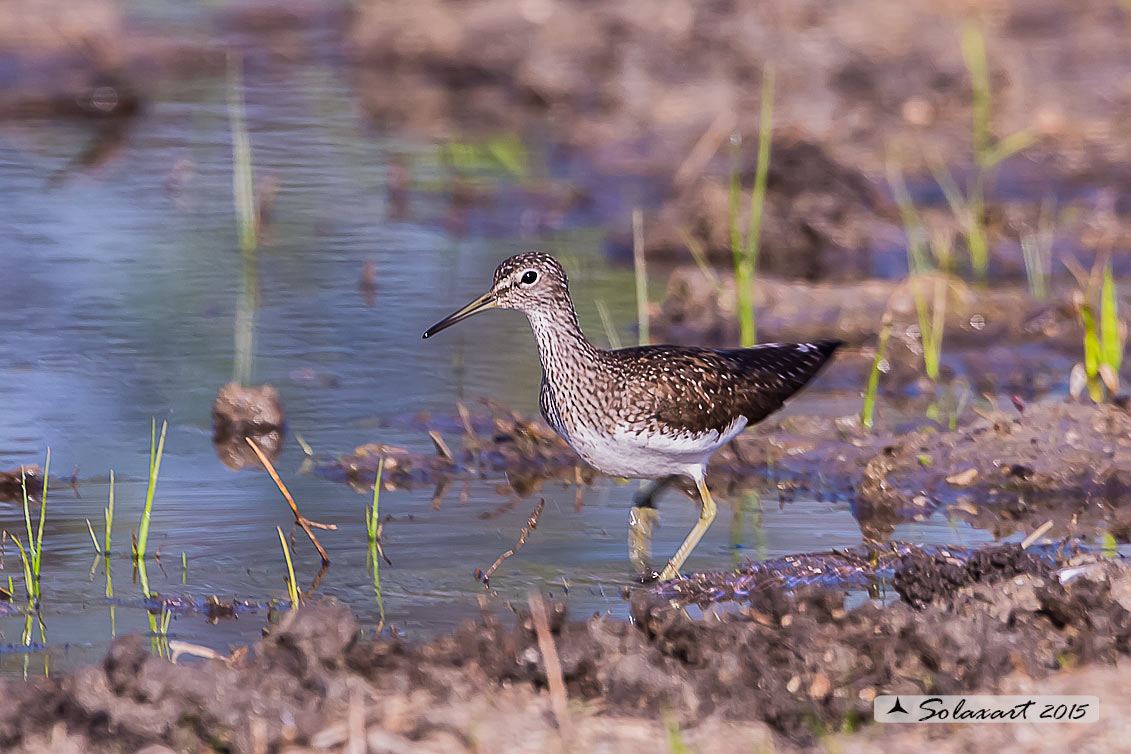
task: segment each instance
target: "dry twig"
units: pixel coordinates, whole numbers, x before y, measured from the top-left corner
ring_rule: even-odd
[[[515,546],[500,555],[492,565],[484,572],[476,571],[476,578],[482,581],[485,587],[489,585],[489,577],[503,561],[517,553],[524,545],[531,531],[537,527],[537,523],[545,504],[545,499],[542,497],[520,533],[520,536]]]
[[[253,450],[289,504],[295,519],[295,523],[303,529],[321,556],[323,565],[328,565],[330,560],[326,552],[313,533],[312,527],[327,530],[337,530],[337,525],[319,523],[308,519],[302,515],[287,488],[278,475],[270,461],[250,436],[244,438]]]

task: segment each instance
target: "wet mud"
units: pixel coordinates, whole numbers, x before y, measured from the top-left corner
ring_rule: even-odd
[[[240,385],[234,381],[222,387],[212,407],[213,445],[219,459],[230,469],[239,470],[247,466],[263,468],[253,449],[246,442],[250,437],[271,461],[277,460],[285,440],[285,412],[278,392],[272,385]]]
[[[1024,573],[1048,575],[1056,564],[1065,562],[1079,550],[1076,543],[1022,547],[1018,544],[1007,544],[981,549],[951,546],[919,546],[902,542],[868,543],[849,549],[778,557],[756,562],[748,560],[730,571],[697,573],[656,585],[651,593],[676,605],[705,607],[716,603],[758,600],[758,594],[773,590],[820,587],[837,590],[866,590],[871,594],[880,594],[891,588],[908,603],[921,606],[939,597],[949,597],[960,587],[976,583],[992,583]]]
[[[412,452],[404,448],[380,443],[368,443],[338,457],[318,456],[312,461],[315,473],[330,479],[348,484],[360,490],[372,489],[383,459],[382,485],[384,489],[409,489],[421,486],[435,486],[434,505],[440,506],[451,485],[485,477],[497,477],[507,490],[524,496],[533,493],[546,480],[555,479],[588,484],[597,474],[540,418],[529,418],[494,402],[486,401],[473,413],[465,408],[455,417],[417,415],[408,420],[409,425],[428,431],[436,451],[432,454]]]
[[[920,432],[903,437],[867,463],[859,483],[860,502],[876,511],[916,511],[927,516],[934,510],[992,532],[997,537],[1033,530],[1047,520],[1054,522],[1049,536],[1064,537],[1108,531],[1120,541],[1127,541],[1131,515],[1124,505],[1131,497],[1131,413],[1114,405],[1088,406],[1069,403],[1049,403],[1030,406],[1023,415],[1000,413],[978,420],[955,432]]]
[[[319,749],[404,752],[562,750],[579,743],[622,750],[665,725],[712,752],[742,736],[784,751],[824,747],[833,732],[855,730],[869,719],[876,693],[949,693],[1014,689],[1020,681],[1070,683],[1077,673],[1120,662],[1131,648],[1131,577],[1123,563],[1081,555],[1059,569],[1010,545],[967,560],[962,579],[941,571],[935,556],[906,556],[897,571],[915,604],[870,602],[850,609],[839,592],[812,587],[762,590],[736,612],[695,620],[644,587],[633,597],[633,623],[605,618],[571,621],[561,606],[551,605],[548,626],[569,703],[562,718],[551,715],[547,673],[531,614],[483,618],[427,643],[370,638],[343,609],[326,603],[287,615],[262,643],[229,659],[178,666],[151,654],[138,636],[116,641],[103,663],[61,677],[0,682],[6,703],[0,710],[0,745],[7,751],[34,751],[46,745],[95,752],[135,751],[150,744],[185,751],[220,749],[236,752]]]

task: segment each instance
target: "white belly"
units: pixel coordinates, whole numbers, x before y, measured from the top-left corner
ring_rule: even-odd
[[[721,433],[715,430],[698,435],[650,435],[621,430],[610,436],[580,428],[570,432],[568,442],[583,459],[599,470],[609,475],[630,478],[660,478],[675,474],[683,474],[695,479],[700,479],[711,456],[743,430],[747,423],[746,417],[739,417]]]

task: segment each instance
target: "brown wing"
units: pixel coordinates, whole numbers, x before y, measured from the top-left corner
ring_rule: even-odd
[[[721,350],[669,347],[645,347],[622,349],[613,353],[624,357],[624,363],[635,362],[641,384],[647,385],[646,399],[639,402],[638,422],[645,424],[653,423],[686,429],[696,434],[716,430],[721,432],[740,416],[745,416],[751,426],[781,407],[785,401],[816,375],[840,345],[841,341],[828,340],[797,344],[767,344],[745,349]]]

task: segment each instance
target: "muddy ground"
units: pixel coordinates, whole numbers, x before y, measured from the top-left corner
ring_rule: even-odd
[[[6,751],[134,752],[142,749],[251,752],[325,750],[357,752],[521,751],[620,751],[665,740],[704,752],[732,750],[863,750],[881,740],[907,751],[951,730],[868,727],[875,694],[1069,689],[1101,696],[1103,723],[1088,730],[1089,739],[1113,741],[1131,708],[1109,669],[1131,651],[1131,574],[1123,564],[1083,555],[1054,574],[1052,563],[1010,544],[958,566],[944,556],[904,558],[893,583],[908,601],[846,608],[843,594],[822,589],[762,590],[739,611],[694,620],[644,586],[633,597],[633,624],[599,617],[572,622],[558,606],[549,607],[548,634],[559,669],[548,674],[531,614],[469,622],[454,633],[423,644],[369,637],[342,608],[324,603],[289,615],[249,653],[236,653],[233,659],[179,666],[153,655],[139,636],[118,640],[102,663],[68,676],[1,684],[0,745]],[[1052,751],[1080,733],[1071,726],[1042,728],[1038,749]],[[1032,741],[1026,728],[990,731],[996,741]],[[561,679],[565,698],[546,689]]]

